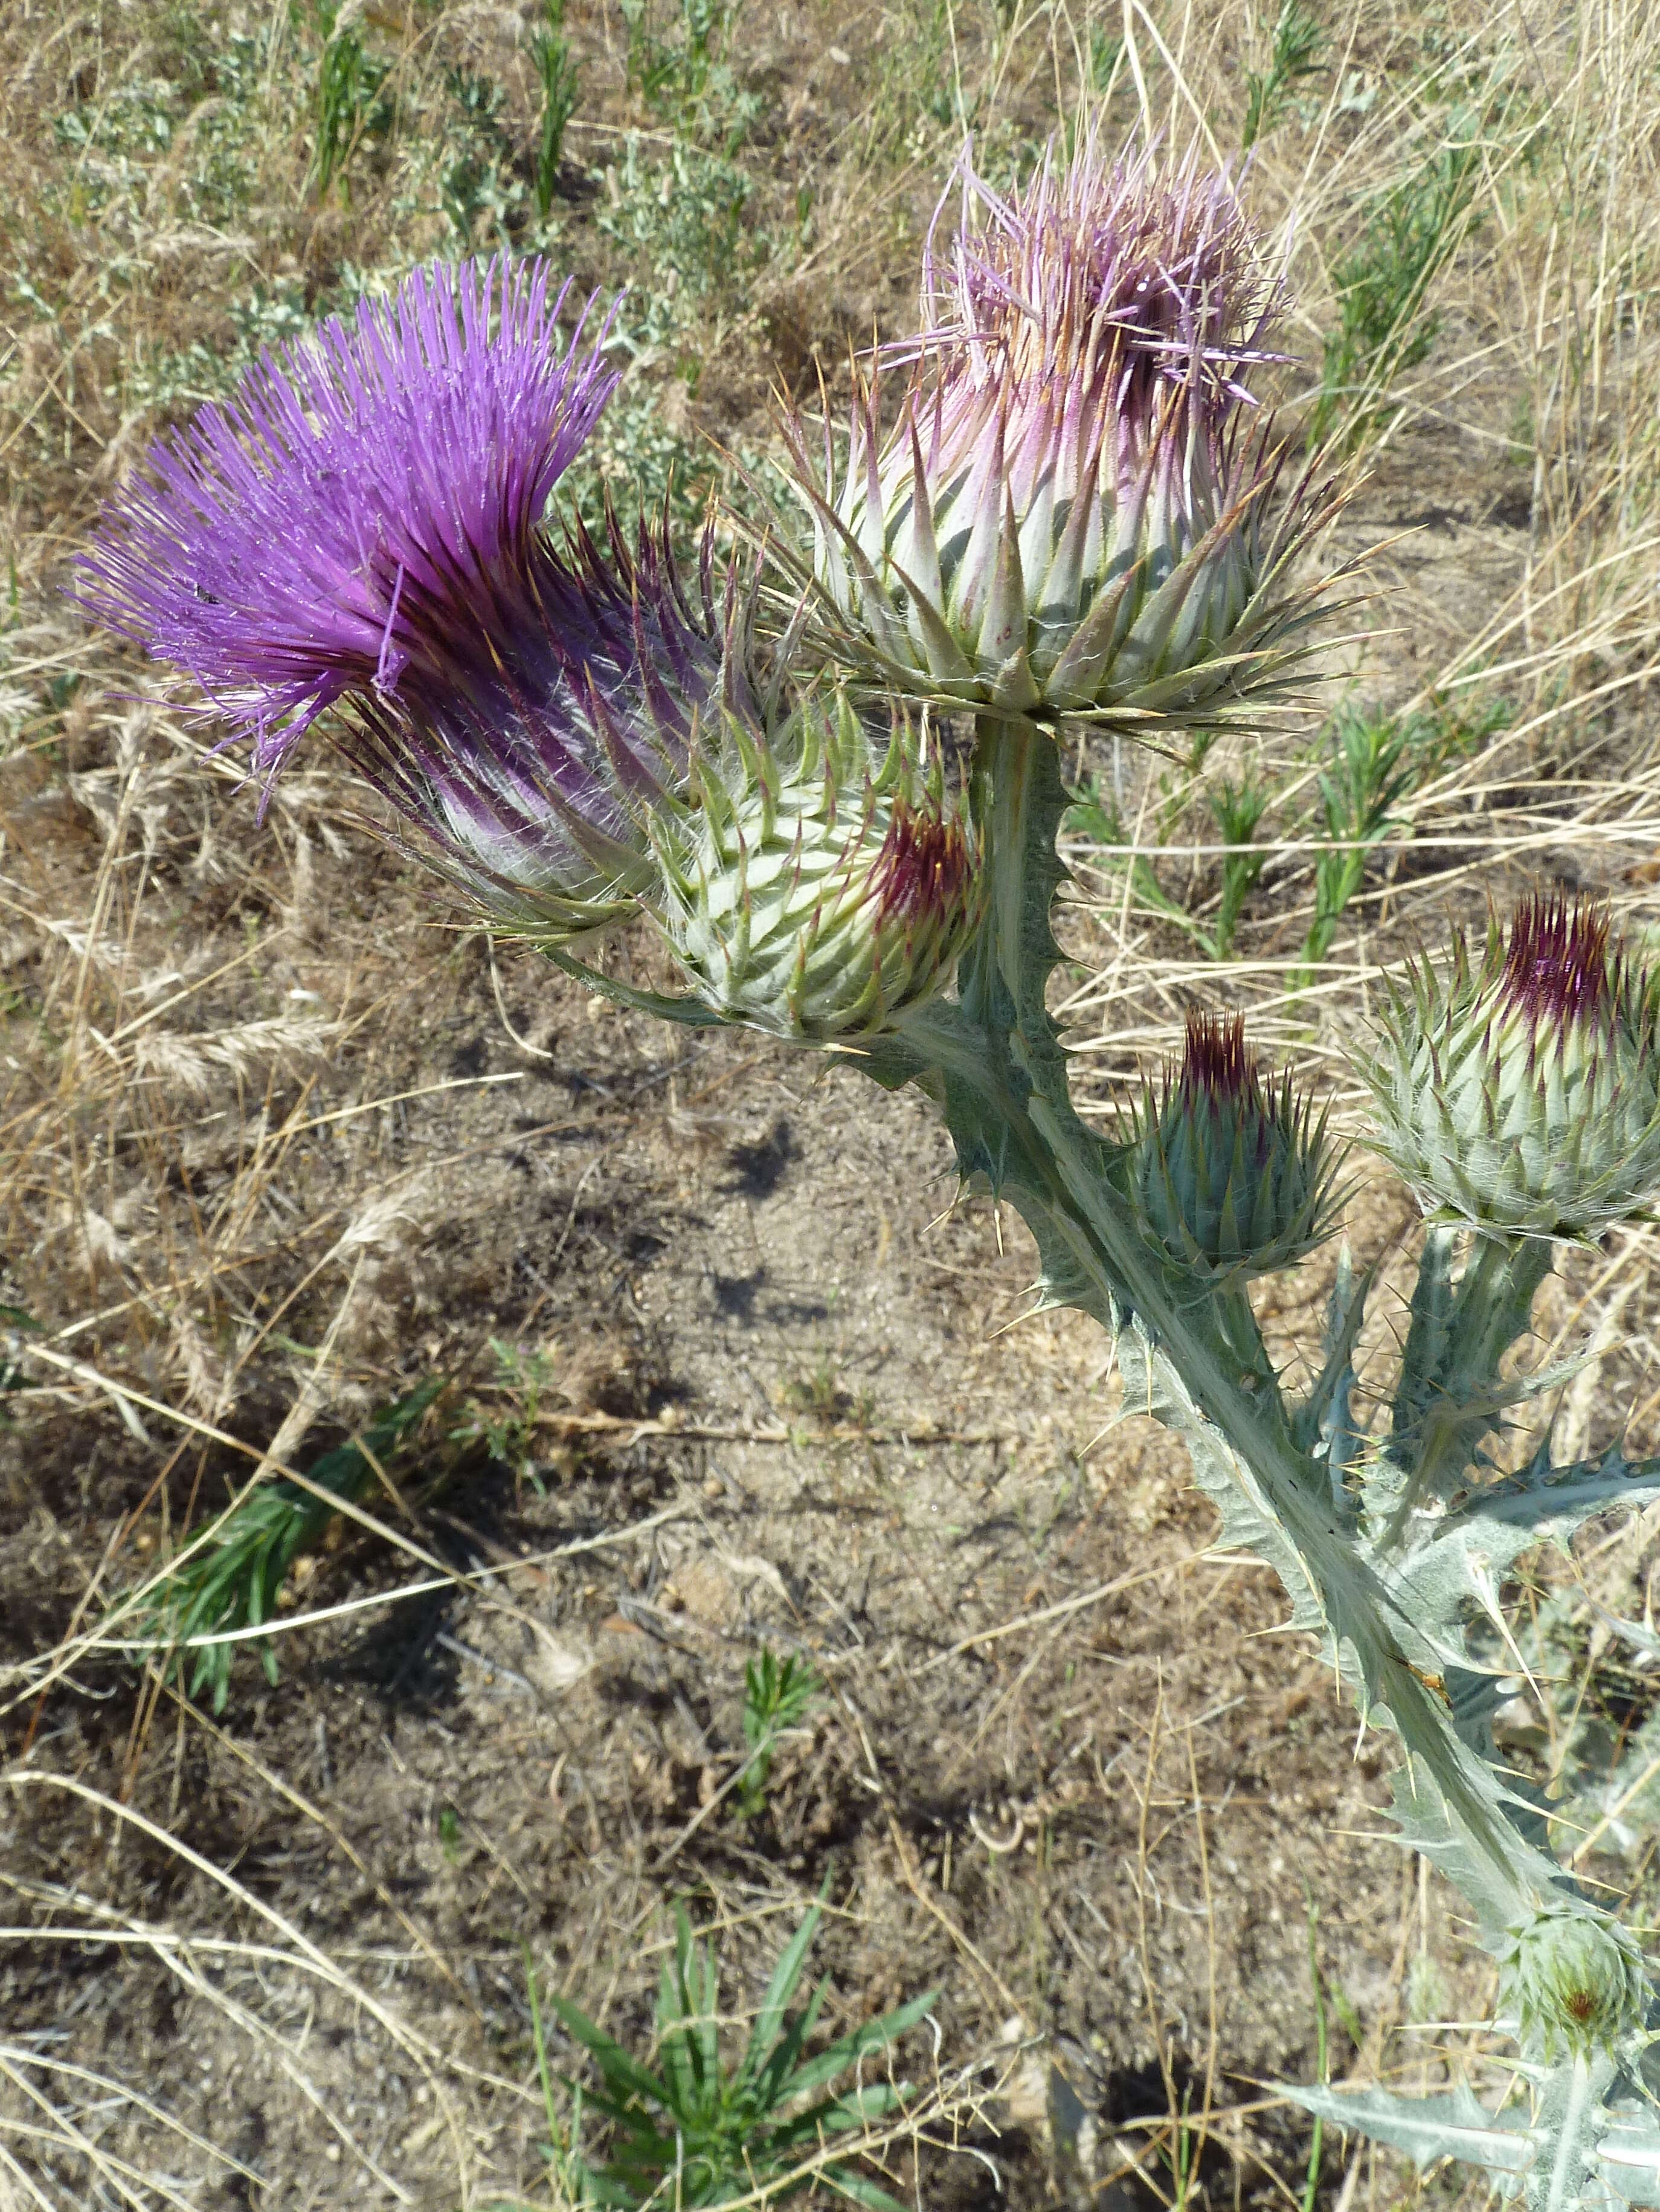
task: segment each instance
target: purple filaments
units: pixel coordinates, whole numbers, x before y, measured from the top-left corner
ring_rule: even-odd
[[[1535,1027],[1558,1032],[1606,1018],[1613,1010],[1618,980],[1609,958],[1608,915],[1582,902],[1530,895],[1517,908],[1498,988],[1501,1002]]]
[[[934,330],[930,346],[966,345],[989,374],[1007,373],[1015,381],[1094,373],[1111,384],[1118,410],[1146,412],[1160,386],[1245,400],[1241,374],[1250,363],[1275,357],[1265,345],[1279,308],[1277,288],[1264,282],[1262,243],[1226,175],[1203,173],[1190,158],[1170,175],[1158,173],[1155,149],[1109,165],[1093,137],[1063,168],[1051,155],[1022,192],[1005,201],[962,163],[963,222],[943,279],[930,251],[924,305]]]
[[[718,700],[744,713],[755,710],[728,646],[736,612],[718,610],[706,568],[702,604],[695,611],[682,596],[666,544],[644,528],[632,552],[614,530],[605,556],[580,532],[573,560],[558,558],[539,536],[530,545],[521,595],[471,612],[457,604],[456,629],[441,653],[409,665],[394,694],[360,693],[336,732],[337,744],[398,811],[506,887],[576,889],[586,875],[623,879],[645,850],[639,811],[683,781],[697,719]]]
[[[255,767],[271,770],[317,714],[343,693],[374,687],[394,692],[409,661],[431,658],[433,617],[512,581],[554,483],[583,445],[615,383],[597,349],[554,351],[564,289],[549,303],[546,266],[512,272],[505,262],[412,274],[391,301],[360,303],[354,327],[330,321],[313,341],[264,357],[227,404],[212,404],[148,456],[151,481],[130,486],[106,514],[101,542],[83,562],[82,600],[99,618],[189,672],[220,708],[256,738]]]
[[[607,866],[642,842],[628,821],[629,800],[683,773],[691,724],[718,682],[722,657],[706,580],[702,620],[685,605],[664,549],[644,532],[636,552],[613,533],[606,558],[580,532],[573,553],[556,550],[542,526],[549,492],[588,438],[617,380],[600,352],[607,331],[560,347],[557,325],[569,285],[552,295],[545,263],[514,266],[506,258],[409,276],[394,296],[257,365],[229,404],[211,405],[149,455],[149,474],[121,494],[82,567],[81,599],[90,613],[186,671],[251,746],[256,772],[274,775],[318,714],[347,705],[340,741],[373,781],[439,842],[512,884]]]
[[[929,811],[919,811],[902,800],[895,801],[891,823],[870,876],[870,895],[882,921],[911,925],[930,917],[946,928],[967,908],[972,896],[978,858],[960,818]]]

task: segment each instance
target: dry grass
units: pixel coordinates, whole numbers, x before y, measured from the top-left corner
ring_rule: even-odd
[[[1168,1503],[1175,1471],[1112,1419],[1090,1341],[1067,1323],[966,1354],[1019,1310],[1021,1261],[983,1215],[928,1220],[949,1188],[915,1188],[927,1140],[908,1109],[873,1104],[848,1122],[852,1165],[821,1127],[815,1170],[871,1230],[872,1279],[902,1254],[912,1334],[937,1306],[952,1332],[888,1370],[828,1293],[766,1341],[871,1363],[880,1412],[827,1387],[827,1419],[755,1376],[745,1350],[705,1355],[694,1295],[714,1283],[720,1328],[756,1290],[745,1235],[823,1099],[749,1045],[692,1048],[598,1015],[445,916],[350,826],[324,755],[279,785],[264,823],[227,760],[148,671],[88,635],[62,599],[64,562],[159,422],[221,385],[256,346],[415,260],[485,244],[509,211],[580,283],[637,286],[613,485],[766,448],[774,374],[803,392],[906,312],[921,228],[966,120],[993,174],[1009,174],[1082,87],[1106,95],[1116,123],[1236,143],[1248,74],[1269,65],[1273,12],[900,1],[851,16],[809,6],[741,11],[707,113],[654,105],[609,5],[572,5],[582,87],[565,188],[538,240],[525,150],[535,134],[528,13],[468,3],[366,9],[360,27],[391,100],[325,200],[307,180],[320,40],[308,11],[17,2],[0,28],[0,178],[12,210],[0,400],[9,592],[0,633],[1,1297],[31,1316],[4,1434],[0,2205],[480,2204],[536,2173],[540,2105],[527,2055],[518,1942],[527,1938],[603,2015],[637,2026],[673,1883],[695,1885],[749,1983],[839,1849],[852,1869],[832,1942],[839,2015],[851,2024],[929,1974],[948,1979],[947,2039],[905,2141],[873,2148],[921,2203],[978,2204],[972,2162],[926,2147],[955,2139],[1003,2163],[1013,2201],[1302,2203],[1306,2142],[1245,2077],[1306,2040],[1312,2018],[1293,1881],[1289,1926],[1252,1917],[1269,1855],[1322,1832],[1321,1881],[1369,1883],[1332,1974],[1355,1982],[1366,2072],[1439,2078],[1447,2040],[1423,2029],[1446,1902],[1332,1826],[1375,1826],[1365,1768],[1332,1795],[1307,1780],[1344,1739],[1336,1716],[1297,1753],[1278,1802],[1236,1800],[1232,1777],[1323,1710],[1290,1655],[1258,1661],[1275,1601],[1197,1565],[1205,1517]],[[1370,470],[1331,557],[1384,540],[1362,635],[1332,655],[1334,678],[1376,713],[1507,719],[1407,789],[1312,984],[1292,988],[1313,908],[1319,733],[1287,729],[1210,769],[1250,768],[1274,791],[1264,871],[1225,967],[1148,909],[1126,869],[1148,859],[1166,896],[1207,927],[1221,887],[1213,818],[1164,763],[1122,754],[1087,763],[1110,785],[1128,835],[1079,828],[1069,925],[1080,1084],[1095,1103],[1166,1047],[1194,998],[1248,1007],[1264,1042],[1322,1065],[1344,1102],[1343,1050],[1382,967],[1512,884],[1584,885],[1648,929],[1660,812],[1654,740],[1659,46],[1651,9],[1589,0],[1547,27],[1468,5],[1332,9],[1324,63],[1255,149],[1251,194],[1287,243],[1306,363],[1285,382],[1293,410],[1317,388],[1335,286],[1379,209],[1465,148],[1472,179],[1440,267],[1348,399]],[[277,1625],[285,1683],[268,1718],[241,1693],[215,1723],[134,1647],[143,1595],[249,1479],[289,1471],[423,1374],[451,1377],[413,1475],[388,1471],[350,1515],[357,1547],[297,1575]],[[353,1789],[414,1773],[371,1820],[339,1788],[306,1655],[439,1603],[454,1670],[495,1701],[459,1749],[352,1725]],[[813,1643],[835,1693],[779,1789],[779,1838],[764,1853],[697,1823],[700,1776],[724,1777],[717,1705],[676,1716],[694,1682],[730,1683],[754,1635]],[[1576,1263],[1544,1323],[1590,1336],[1564,1423],[1582,1445],[1622,1423],[1651,1447],[1660,1410],[1645,1231]],[[466,1422],[524,1413],[491,1340],[548,1349],[556,1386],[525,1444],[554,1496],[476,1505]],[[950,1536],[906,1517],[887,1469],[903,1468],[930,1513],[1023,1526],[1053,1481],[1054,1551],[1003,1537],[971,1581]],[[730,1254],[675,1277],[680,1314],[641,1305],[651,1239],[694,1248],[698,1208],[726,1208]],[[1590,1595],[1640,1615],[1650,1532],[1611,1538],[1575,1570]],[[495,1800],[466,1803],[467,1773],[501,1792],[541,1759],[535,1789],[560,1838],[536,1865]],[[644,1735],[617,1699],[584,1698],[629,1637],[663,1714]],[[469,1823],[458,1872],[432,1841],[426,1887],[396,1875],[399,1831],[433,1837],[443,1791]],[[1393,2201],[1388,2162],[1329,2159],[1319,2201]],[[1409,1280],[1404,1209],[1368,1197],[1352,1232]],[[859,1545],[924,1595],[911,1612],[858,1609]],[[1546,1735],[1591,1695],[1602,1650],[1539,1702]],[[1271,1318],[1288,1346],[1321,1282],[1299,1283]],[[834,1493],[799,1556],[797,1498]],[[816,1231],[826,1201],[808,1191],[790,1217],[795,1238]],[[218,2072],[184,2081],[178,2026]],[[1451,1970],[1445,2000],[1475,2009],[1480,1976]],[[1604,1878],[1646,1880],[1647,1858],[1597,1861]],[[874,1194],[857,1151],[894,1142]],[[527,1247],[508,1231],[524,1212],[543,1224]]]

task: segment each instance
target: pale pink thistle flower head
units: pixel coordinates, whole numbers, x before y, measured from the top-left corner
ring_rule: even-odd
[[[813,569],[844,639],[893,684],[958,703],[1038,718],[1081,713],[1130,725],[1223,720],[1231,707],[1279,691],[1302,656],[1317,591],[1291,579],[1292,563],[1336,509],[1332,489],[1310,474],[1287,483],[1284,447],[1251,401],[1248,380],[1259,364],[1272,360],[1280,290],[1263,240],[1227,175],[1142,149],[1111,162],[1091,134],[1069,161],[1051,149],[1030,182],[1005,199],[960,162],[953,243],[925,257],[922,336],[878,357],[855,405],[845,465],[813,470],[796,425],[796,467],[815,521]],[[894,431],[881,432],[882,375],[908,361],[909,382]]]
[[[699,714],[753,708],[733,639],[742,620],[716,608],[706,540],[700,605],[688,603],[664,544],[645,528],[631,549],[613,526],[603,553],[580,529],[557,538],[545,515],[553,487],[584,447],[617,380],[603,357],[606,328],[561,342],[558,322],[570,287],[552,292],[547,264],[500,260],[413,273],[393,295],[258,363],[227,404],[210,405],[149,453],[147,471],[117,496],[82,566],[79,596],[89,612],[189,674],[267,780],[279,772],[321,715],[336,744],[389,802],[419,854],[505,925],[556,943],[625,915],[655,875],[643,811],[682,783]]]

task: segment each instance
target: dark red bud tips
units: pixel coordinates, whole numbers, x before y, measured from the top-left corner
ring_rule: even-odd
[[[1609,921],[1606,911],[1584,902],[1534,895],[1524,899],[1514,915],[1498,994],[1504,1007],[1542,1026],[1560,1027],[1607,1018],[1614,1005],[1615,977],[1609,959]]]
[[[1260,1074],[1256,1057],[1246,1044],[1243,1016],[1225,1017],[1191,1009],[1187,1015],[1184,1051],[1178,1079],[1178,1094],[1183,1103],[1190,1107],[1203,1103],[1217,1110],[1224,1103],[1238,1106],[1261,1103]]]
[[[1325,1127],[1286,1082],[1270,1092],[1245,1039],[1243,1018],[1190,1012],[1180,1066],[1166,1072],[1161,1093],[1148,1089],[1139,1114],[1130,1117],[1117,1171],[1149,1238],[1182,1266],[1202,1267],[1223,1280],[1238,1280],[1295,1264],[1324,1235],[1336,1202],[1337,1157],[1326,1140]]]
[[[979,860],[960,815],[918,811],[901,799],[894,806],[891,823],[871,874],[870,891],[881,923],[906,923],[929,917],[943,919],[960,915],[974,896]]]

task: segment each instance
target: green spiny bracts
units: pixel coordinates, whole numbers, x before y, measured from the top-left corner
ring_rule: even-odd
[[[912,1009],[943,988],[984,912],[981,840],[960,807],[946,795],[938,755],[924,765],[909,726],[897,720],[884,753],[842,693],[829,702],[809,699],[767,739],[740,718],[727,714],[694,749],[690,805],[657,835],[669,938],[699,995],[724,1016],[797,1041],[853,1042],[891,1030]]]
[[[1118,1158],[1120,1181],[1149,1236],[1184,1266],[1201,1263],[1215,1276],[1235,1281],[1293,1265],[1320,1241],[1330,1224],[1339,1158],[1327,1139],[1325,1119],[1295,1096],[1287,1075],[1277,1092],[1265,1086],[1238,1017],[1224,1019],[1195,1012],[1188,1016],[1183,1060],[1157,1095],[1149,1084]]]
[[[844,466],[827,443],[822,467],[809,459],[803,425],[791,426],[795,474],[813,519],[812,572],[829,611],[834,648],[911,694],[1039,719],[1078,713],[1127,724],[1213,724],[1287,687],[1323,587],[1293,581],[1294,564],[1342,501],[1317,471],[1287,477],[1287,445],[1256,416],[1246,380],[1269,351],[1280,300],[1263,245],[1227,177],[1141,151],[1110,162],[1092,134],[1068,163],[1049,155],[1030,184],[1007,202],[961,164],[962,222],[949,256],[924,265],[922,337],[888,350],[913,364],[896,426],[883,434],[881,356],[858,392]]]
[[[1500,1959],[1499,2013],[1516,2024],[1520,2042],[1538,2045],[1548,2061],[1561,2048],[1581,2056],[1599,2046],[1608,2050],[1623,2033],[1644,2024],[1647,1984],[1639,1951],[1624,1929],[1582,1911],[1545,1911],[1511,1931]]]
[[[1479,962],[1458,937],[1445,968],[1421,959],[1388,992],[1377,1049],[1360,1066],[1378,1109],[1376,1145],[1417,1194],[1427,1214],[1495,1234],[1584,1239],[1637,1213],[1660,1183],[1660,980],[1611,939],[1607,915],[1584,904],[1530,896],[1518,908],[1506,940],[1493,922]]]

